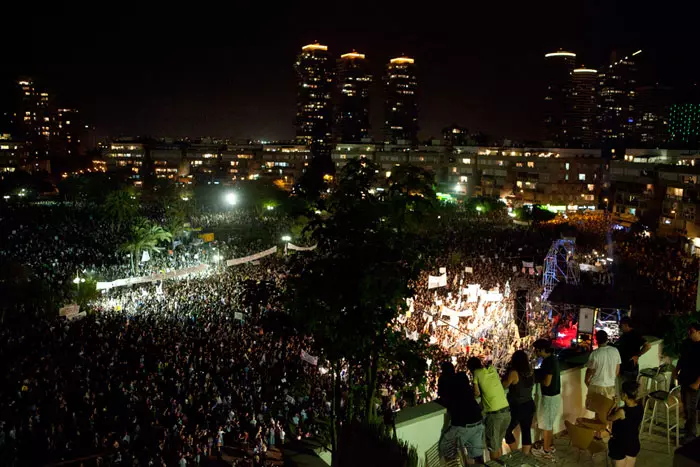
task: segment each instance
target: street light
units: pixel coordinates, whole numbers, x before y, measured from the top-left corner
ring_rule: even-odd
[[[238,194],[234,192],[230,192],[225,195],[224,200],[225,198],[226,203],[232,206],[238,203]]]
[[[281,237],[281,240],[285,242],[290,242],[292,238],[291,237],[290,235],[285,235]]]
[[[479,212],[481,212],[483,210],[482,206],[476,206],[476,210]]]

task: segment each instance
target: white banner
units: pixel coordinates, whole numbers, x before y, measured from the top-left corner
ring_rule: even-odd
[[[442,274],[446,274],[446,267],[440,267],[439,269],[439,273]]]
[[[317,246],[318,245],[314,245],[310,247],[304,247],[295,245],[291,243],[287,243],[287,249],[297,251],[309,251],[314,250]]]
[[[468,266],[466,267],[465,268],[465,272],[471,274],[473,274],[473,268]]]
[[[441,276],[429,276],[428,290],[429,289],[447,286],[447,278],[446,274],[442,274]]]
[[[146,262],[150,260],[150,256],[149,252],[144,250],[142,253],[141,262]]]
[[[318,364],[318,357],[313,356],[307,353],[306,351],[302,350],[301,353],[301,359],[315,366]]]
[[[227,260],[226,263],[227,266],[231,266],[235,265],[242,264],[257,260],[275,253],[277,252],[277,246],[273,247],[258,253],[244,257]]]
[[[463,294],[467,296],[467,303],[474,303],[478,301],[480,290],[480,284],[468,284],[466,288],[463,289]]]
[[[534,268],[534,263],[532,262],[527,262],[523,261],[522,263],[524,268]]]
[[[210,266],[205,264],[201,264],[196,266],[185,268],[164,273],[156,274],[149,276],[136,277],[120,279],[110,282],[97,282],[96,287],[97,290],[110,289],[110,288],[145,283],[155,282],[160,280],[177,278],[185,275],[198,273],[206,271]]]
[[[234,319],[243,321],[243,314],[240,312],[235,312],[234,315]]]

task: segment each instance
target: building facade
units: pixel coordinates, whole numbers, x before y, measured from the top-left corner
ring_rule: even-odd
[[[334,76],[334,63],[328,51],[328,47],[317,42],[303,47],[297,58],[295,65],[297,80],[296,138],[299,143],[308,145],[319,154],[327,153],[330,149],[333,121],[333,110],[332,99]]]
[[[608,67],[601,70],[598,75],[599,81],[598,126],[601,143],[610,146],[622,146],[633,143],[633,139],[636,126],[635,119],[636,115],[635,108],[636,102],[637,72],[636,57],[642,52],[640,50],[630,55],[618,59],[615,51],[611,56],[611,62]]]
[[[404,56],[391,59],[387,66],[385,79],[386,89],[385,120],[385,142],[392,144],[416,144],[418,137],[418,110],[417,97],[418,85],[415,60]]]
[[[335,142],[354,143],[370,140],[369,96],[372,77],[365,55],[354,51],[342,55],[338,61],[337,71],[338,83],[335,138]]]
[[[571,124],[570,120],[572,112],[570,98],[572,83],[571,77],[575,65],[576,53],[560,50],[559,51],[545,54],[545,63],[547,79],[547,87],[544,100],[544,120],[546,131],[546,137],[548,144],[554,147],[565,147],[569,145],[571,138]]]
[[[569,97],[571,109],[570,115],[567,122],[569,125],[568,137],[569,146],[577,148],[588,148],[595,147],[597,137],[595,129],[596,125],[597,103],[597,78],[598,72],[594,69],[582,67],[573,70],[571,77],[571,89]]]

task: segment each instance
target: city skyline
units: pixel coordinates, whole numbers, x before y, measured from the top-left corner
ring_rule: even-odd
[[[692,82],[698,75],[698,64],[691,60],[692,44],[680,18],[664,12],[653,15],[626,9],[622,3],[607,8],[589,4],[556,10],[552,1],[536,7],[511,6],[502,15],[495,7],[481,5],[472,9],[456,6],[438,24],[414,14],[385,7],[362,9],[325,8],[299,14],[286,6],[268,17],[259,32],[274,30],[276,34],[249,35],[252,25],[229,29],[211,26],[211,36],[198,35],[204,29],[193,20],[191,34],[169,36],[165,24],[146,17],[137,21],[141,36],[90,35],[98,26],[87,24],[82,31],[71,31],[71,22],[56,25],[52,19],[40,19],[30,26],[33,40],[15,44],[5,58],[4,75],[13,78],[27,74],[50,89],[62,106],[77,108],[97,127],[98,136],[139,135],[168,136],[210,136],[275,140],[293,140],[296,91],[292,65],[300,47],[316,40],[327,45],[335,58],[354,49],[366,54],[373,78],[371,94],[380,96],[384,68],[389,59],[405,54],[419,62],[419,139],[439,138],[443,127],[453,124],[497,136],[518,139],[544,139],[544,129],[538,112],[547,79],[541,67],[542,54],[561,48],[577,52],[577,64],[596,69],[606,64],[613,49],[625,55],[644,48],[646,61],[654,64],[651,71],[640,63],[641,84],[653,84],[648,76],[671,86]],[[371,98],[371,137],[381,141],[384,99]],[[121,24],[118,19],[110,18],[99,29],[115,29]],[[62,41],[48,41],[59,28],[63,30]],[[462,25],[458,19],[468,13],[471,20]],[[654,38],[642,33],[654,25]],[[665,14],[676,22],[663,22]],[[478,21],[493,16],[493,22]],[[402,27],[412,23],[417,29]],[[12,26],[4,34],[14,33]],[[250,14],[259,13],[253,6]]]

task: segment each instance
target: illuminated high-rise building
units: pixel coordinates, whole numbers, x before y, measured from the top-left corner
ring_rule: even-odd
[[[51,139],[51,145],[57,152],[67,155],[77,155],[80,151],[83,136],[85,133],[85,125],[81,122],[79,112],[75,109],[62,108],[57,110],[54,117],[52,134]]]
[[[332,96],[334,76],[334,64],[326,46],[317,42],[303,46],[295,64],[298,88],[297,97],[296,130],[296,139],[301,143],[309,145],[314,155],[329,155],[332,129]]]
[[[338,103],[336,115],[336,124],[335,139],[340,142],[351,143],[367,141],[370,137],[369,104],[369,93],[372,77],[364,54],[353,51],[342,55],[338,62],[337,72],[338,80]]]
[[[636,89],[635,118],[635,127],[634,146],[644,148],[655,148],[665,145],[669,137],[668,128],[669,112],[673,97],[673,88],[655,83],[657,84],[639,87]]]
[[[568,127],[568,137],[569,147],[588,148],[593,147],[596,143],[595,126],[596,128],[597,96],[596,87],[597,89],[598,72],[594,69],[581,67],[573,70],[571,77],[571,89],[568,97],[569,101],[570,111],[567,121]]]
[[[416,66],[413,58],[403,56],[391,59],[387,67],[386,78],[385,139],[388,143],[399,144],[413,144],[417,143],[418,123],[417,86]]]
[[[599,83],[598,126],[601,142],[608,146],[622,145],[632,142],[636,126],[635,118],[636,84],[637,66],[634,58],[643,51],[639,50],[630,55],[619,59],[614,51],[611,57],[611,64],[599,72]]]
[[[546,140],[555,147],[568,147],[571,142],[571,124],[572,108],[570,98],[572,83],[572,73],[575,65],[576,53],[560,50],[545,55],[547,79],[547,89],[544,101],[544,121],[547,135]]]
[[[49,94],[37,88],[32,78],[21,78],[17,83],[19,90],[19,98],[13,113],[13,123],[15,138],[26,141],[30,154],[36,156],[46,156],[48,152],[48,144],[51,134],[51,116],[49,106]]]

